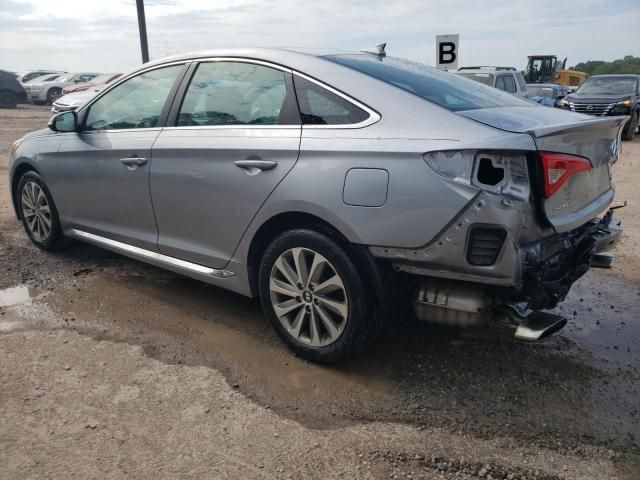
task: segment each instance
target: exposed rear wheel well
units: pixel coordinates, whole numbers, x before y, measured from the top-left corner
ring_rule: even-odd
[[[318,231],[327,235],[346,249],[350,249],[352,244],[336,229],[332,225],[316,216],[310,214],[299,212],[289,212],[274,216],[262,225],[255,234],[249,249],[248,258],[248,267],[251,291],[253,295],[257,295],[257,276],[261,260],[265,250],[272,241],[279,235],[287,230],[304,228]]]
[[[385,319],[391,316],[390,306],[395,296],[394,282],[390,281],[391,272],[388,265],[377,262],[366,247],[352,243],[332,225],[316,216],[300,212],[289,212],[272,217],[260,227],[254,236],[249,251],[247,263],[250,287],[252,295],[257,296],[258,292],[258,273],[263,254],[270,243],[279,235],[286,231],[294,229],[310,229],[324,234],[340,245],[350,256],[356,265],[364,280],[375,303],[375,311],[376,321],[371,324],[377,330],[381,329]]]
[[[12,179],[11,190],[12,198],[15,211],[17,218],[21,220],[21,214],[18,208],[17,203],[17,188],[21,178],[25,173],[29,171],[33,171],[39,173],[36,168],[29,164],[25,163],[19,165],[14,172]]]

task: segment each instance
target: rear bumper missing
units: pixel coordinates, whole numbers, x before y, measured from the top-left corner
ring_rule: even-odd
[[[602,219],[595,219],[579,228],[565,234],[525,247],[524,283],[517,300],[526,301],[528,309],[536,310],[553,308],[565,298],[574,282],[588,271],[596,257],[595,267],[611,267],[612,255],[607,262],[600,262],[600,253],[611,250],[618,242],[622,233],[621,222],[613,216],[611,209]]]

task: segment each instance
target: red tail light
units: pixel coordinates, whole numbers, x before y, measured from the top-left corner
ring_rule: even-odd
[[[564,154],[551,152],[539,152],[544,174],[544,192],[545,198],[551,197],[555,193],[563,186],[572,174],[582,171],[589,170],[593,167],[587,158]]]

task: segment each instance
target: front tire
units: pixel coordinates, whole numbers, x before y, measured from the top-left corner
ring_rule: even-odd
[[[62,89],[61,89],[57,87],[52,87],[47,93],[47,104],[51,106],[62,94]]]
[[[622,135],[622,139],[629,141],[633,140],[636,133],[638,127],[639,117],[639,112],[637,109],[634,114],[624,130]]]
[[[21,177],[17,187],[16,198],[17,204],[25,231],[33,243],[38,247],[46,251],[54,251],[67,245],[62,232],[57,209],[48,188],[39,174],[30,170]]]
[[[10,91],[0,91],[0,108],[17,108],[18,99],[16,94]]]
[[[258,285],[261,303],[264,311],[279,336],[298,356],[314,362],[327,364],[340,362],[363,350],[372,338],[374,313],[365,284],[354,261],[348,245],[342,245],[328,235],[313,230],[298,229],[285,232],[279,236],[267,247],[261,262],[258,277]]]

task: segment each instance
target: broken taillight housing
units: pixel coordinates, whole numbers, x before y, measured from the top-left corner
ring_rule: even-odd
[[[592,167],[591,163],[587,158],[565,154],[550,152],[539,152],[542,164],[544,179],[544,197],[548,198],[555,194],[566,182],[573,174],[582,171],[590,170]]]
[[[459,183],[479,188],[491,193],[504,196],[514,200],[528,200],[530,191],[526,154],[516,151],[492,151],[456,150],[454,151],[436,151],[423,154],[423,158],[432,170],[443,177]]]

